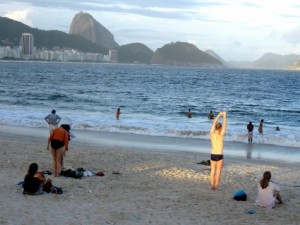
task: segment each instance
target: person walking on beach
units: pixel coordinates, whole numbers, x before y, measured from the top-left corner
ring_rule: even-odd
[[[191,109],[189,109],[187,113],[187,117],[190,118],[191,118],[193,113],[192,114]]]
[[[263,127],[264,119],[261,119],[258,129],[258,131],[261,135],[263,132]]]
[[[247,124],[248,134],[248,143],[252,143],[253,133],[254,126],[253,125],[251,121],[250,121],[248,125]]]
[[[56,114],[56,110],[52,110],[51,114],[48,115],[44,118],[47,123],[48,123],[49,127],[50,135],[53,131],[53,130],[57,128],[59,123],[60,123],[61,119],[61,117],[60,116]]]
[[[223,165],[223,151],[224,145],[223,143],[227,125],[226,112],[220,112],[214,120],[211,127],[210,134],[212,148],[211,153],[211,168],[210,181],[212,189],[213,190],[217,190],[219,185],[221,172]],[[223,118],[223,125],[219,122],[218,121],[222,116]]]
[[[121,112],[119,107],[116,112],[116,119],[119,120]]]
[[[49,146],[51,142],[51,150],[53,158],[54,175],[57,177],[61,171],[62,169],[63,158],[65,155],[66,151],[68,151],[69,135],[69,130],[67,130],[67,126],[61,125],[61,127],[55,129],[49,137],[48,140],[47,150],[49,150]]]
[[[209,119],[213,119],[214,118],[214,114],[212,112],[211,110],[208,116]]]
[[[283,202],[280,193],[280,189],[278,185],[272,182],[271,181],[271,173],[270,171],[266,171],[265,173],[264,171],[263,177],[260,181],[258,185],[258,195],[256,200],[256,204],[259,206],[270,208],[272,208],[276,205],[275,204],[277,200],[279,204],[282,204]]]

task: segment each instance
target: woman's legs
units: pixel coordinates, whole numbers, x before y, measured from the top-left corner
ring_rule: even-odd
[[[51,148],[53,158],[54,170],[54,176],[59,176],[59,174],[61,171],[61,163],[63,151],[63,147],[61,148],[56,150],[52,148],[52,150]]]

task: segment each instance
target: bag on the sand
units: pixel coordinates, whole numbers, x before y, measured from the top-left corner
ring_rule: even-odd
[[[238,201],[246,201],[247,199],[247,195],[243,189],[241,189],[236,192],[235,193],[233,197],[233,199],[237,200]]]

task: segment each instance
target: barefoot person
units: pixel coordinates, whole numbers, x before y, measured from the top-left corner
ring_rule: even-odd
[[[227,123],[226,118],[226,112],[220,112],[214,120],[210,131],[210,135],[212,147],[211,154],[211,170],[210,179],[212,190],[217,190],[220,180],[220,176],[223,165],[223,141],[226,130]],[[221,118],[219,117],[223,117],[223,125],[219,122],[217,121]]]
[[[59,173],[61,172],[62,167],[61,163],[63,162],[62,159],[64,156],[66,151],[68,151],[69,135],[69,134],[65,127],[63,125],[60,127],[55,129],[49,137],[48,140],[47,150],[49,150],[49,146],[51,142],[51,150],[53,158],[54,175],[59,177]]]
[[[278,185],[272,182],[271,181],[271,173],[270,171],[266,171],[265,173],[264,171],[263,177],[260,181],[258,185],[258,195],[256,200],[256,204],[263,207],[272,208],[275,206],[276,200],[277,200],[279,204],[282,204],[282,199],[280,193],[280,189]]]

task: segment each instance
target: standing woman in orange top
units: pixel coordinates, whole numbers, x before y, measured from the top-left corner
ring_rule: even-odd
[[[61,127],[55,129],[49,137],[48,140],[47,150],[49,150],[49,146],[51,142],[51,150],[53,158],[54,175],[57,177],[61,171],[62,167],[61,162],[62,164],[62,159],[65,155],[65,152],[68,151],[69,135],[67,128],[65,126],[61,125]]]
[[[116,112],[116,119],[119,120],[120,114],[121,114],[120,109],[119,107]]]

